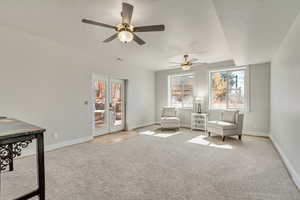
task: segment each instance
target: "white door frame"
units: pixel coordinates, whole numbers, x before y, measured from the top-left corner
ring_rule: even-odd
[[[92,119],[93,137],[98,136],[114,132],[120,131],[125,129],[126,119],[125,112],[126,114],[125,100],[126,102],[125,89],[125,80],[112,78],[105,76],[93,73],[92,78],[92,104],[91,102],[92,110]],[[101,129],[96,129],[95,124],[95,81],[101,81],[105,82],[105,93],[106,97],[105,106],[105,127]],[[112,99],[111,92],[111,84],[113,83],[121,83],[122,85],[122,99],[123,97],[122,106],[123,110],[122,115],[122,124],[115,126],[113,124],[112,116],[113,112],[109,110],[109,103],[111,103],[111,97]]]

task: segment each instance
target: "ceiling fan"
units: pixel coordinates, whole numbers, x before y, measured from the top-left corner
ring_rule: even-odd
[[[181,70],[185,70],[185,71],[190,69],[193,64],[205,64],[200,62],[199,61],[197,58],[193,58],[189,60],[188,61],[189,55],[185,55],[183,56],[184,60],[182,63],[174,62],[170,62],[168,63],[172,63],[177,65],[169,66],[170,67],[175,67],[179,66],[183,69]]]
[[[90,24],[104,27],[114,29],[117,33],[108,38],[103,41],[105,43],[109,42],[117,38],[123,43],[127,43],[133,40],[139,44],[140,45],[145,45],[143,44],[147,43],[134,33],[139,32],[143,32],[160,31],[164,31],[166,26],[162,25],[138,26],[136,27],[131,24],[132,15],[134,7],[132,5],[123,2],[122,5],[121,18],[122,16],[122,23],[118,25],[114,26],[102,23],[87,19],[82,19],[82,22]]]

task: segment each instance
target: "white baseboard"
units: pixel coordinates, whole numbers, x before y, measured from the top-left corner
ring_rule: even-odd
[[[45,146],[45,151],[50,151],[64,147],[68,146],[82,143],[87,142],[93,139],[93,136],[88,136],[86,137],[78,138],[71,140],[58,143],[54,144],[48,145]],[[21,157],[34,155],[36,151],[32,149],[28,151],[23,152]]]
[[[151,123],[147,123],[138,125],[128,128],[129,131],[135,130],[141,128],[154,125],[158,123],[155,122],[149,122]]]
[[[82,143],[87,142],[93,139],[93,136],[86,136],[88,137],[77,138],[72,140],[66,141],[59,143],[48,145],[45,147],[46,152],[47,151],[49,151],[64,147],[68,146]]]
[[[179,127],[183,128],[187,128],[190,129],[192,127],[189,125],[183,124]]]
[[[288,171],[292,178],[294,182],[300,191],[300,177],[299,175],[294,168],[288,159],[285,155],[283,151],[280,147],[278,143],[275,138],[271,135],[269,136],[273,144],[280,156]]]
[[[186,125],[187,124],[182,124],[181,123],[180,128],[186,128],[190,129],[191,128],[190,124]],[[154,124],[161,125],[161,123],[159,122],[157,122]]]
[[[269,133],[263,132],[252,130],[243,130],[243,134],[251,135],[256,136],[258,136],[269,137]]]

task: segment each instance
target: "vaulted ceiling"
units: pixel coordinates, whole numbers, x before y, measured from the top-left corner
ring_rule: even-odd
[[[300,0],[294,0],[185,0],[125,0],[134,5],[133,24],[138,25],[165,24],[166,28],[165,32],[138,33],[148,44],[139,47],[136,43],[123,44],[117,40],[108,43],[100,42],[113,34],[113,30],[85,24],[79,22],[83,18],[93,19],[105,23],[115,25],[120,23],[121,0],[28,0],[24,1],[16,0],[2,0],[0,4],[0,25],[50,40],[85,52],[92,56],[101,58],[103,56],[110,59],[122,58],[125,65],[134,65],[153,70],[167,69],[168,61],[178,60],[185,54],[192,54],[204,62],[216,62],[233,59],[237,65],[243,65],[269,61],[281,43],[300,10]]]
[[[273,55],[279,47],[282,41],[289,30],[300,10],[300,0],[213,0],[219,20],[223,30],[234,61],[238,65],[257,63],[270,61]]]

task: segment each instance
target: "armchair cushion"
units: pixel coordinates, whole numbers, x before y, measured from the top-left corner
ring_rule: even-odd
[[[176,109],[173,107],[164,107],[162,110],[162,117],[175,117],[176,115]]]
[[[222,114],[222,121],[232,123],[237,123],[237,120],[236,120],[238,113],[238,111],[223,111]]]
[[[223,121],[208,121],[208,126],[212,127],[213,128],[221,129],[226,130],[235,129],[237,128],[237,124],[227,122]]]
[[[161,120],[163,122],[167,122],[171,123],[176,122],[176,123],[180,122],[180,119],[177,117],[162,117]]]

